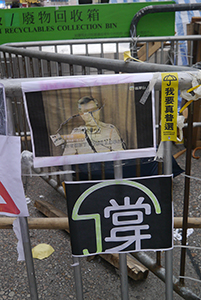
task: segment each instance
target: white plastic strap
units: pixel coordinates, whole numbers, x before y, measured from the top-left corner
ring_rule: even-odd
[[[36,176],[44,176],[53,175],[68,174],[75,173],[75,171],[71,170],[67,170],[69,171],[62,171],[48,172],[36,174],[37,173],[25,174],[27,173],[23,174],[21,175],[23,176],[31,176],[29,177]]]
[[[139,102],[144,105],[145,104],[148,97],[154,86],[155,85],[160,74],[161,73],[155,73],[149,83],[144,93]]]
[[[201,178],[191,176],[181,173],[182,176],[187,177],[192,179],[199,180],[201,181]]]
[[[177,126],[179,130],[179,139],[177,136],[177,139],[180,143],[183,139],[183,130],[185,118],[183,115],[178,115],[177,118]]]

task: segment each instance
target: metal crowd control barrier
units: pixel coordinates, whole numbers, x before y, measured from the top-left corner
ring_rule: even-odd
[[[0,46],[0,78],[19,79],[19,83],[22,78],[35,78],[61,76],[66,76],[111,73],[117,73],[122,72],[127,73],[136,72],[134,73],[145,72],[188,71],[195,71],[195,69],[190,69],[189,67],[175,66],[164,64],[163,60],[166,47],[163,47],[165,41],[168,43],[167,48],[168,52],[175,47],[178,49],[179,41],[189,39],[188,42],[201,38],[201,37],[189,36],[185,37],[167,37],[145,38],[138,38],[134,41],[145,44],[148,52],[150,42],[156,41],[161,42],[161,47],[159,64],[152,63],[148,64],[137,62],[126,62],[119,60],[122,47],[125,50],[129,48],[129,44],[134,40],[130,38],[114,39],[81,40],[65,41],[43,42],[17,43],[4,45]],[[16,134],[20,135],[22,138],[23,149],[30,149],[29,129],[26,122],[25,114],[21,95],[18,96],[16,91],[11,95],[12,101],[9,103],[12,108]],[[96,53],[99,46],[99,55],[90,52],[90,46],[94,46]],[[114,54],[104,48],[108,46],[114,45]],[[79,45],[83,54],[79,55],[75,54]],[[64,54],[65,51],[71,54]],[[8,83],[12,84],[11,79]]]
[[[194,68],[166,65],[135,62],[126,62],[113,59],[82,56],[78,56],[70,54],[53,53],[26,49],[22,49],[9,45],[6,46],[0,46],[0,50],[3,55],[3,60],[1,56],[1,76],[4,78],[11,78],[9,79],[3,79],[0,81],[5,87],[7,102],[7,106],[10,113],[9,118],[13,126],[9,131],[18,135],[22,138],[23,149],[27,149],[31,150],[30,146],[29,129],[26,122],[25,114],[21,92],[21,82],[25,80],[43,80],[43,76],[49,76],[44,79],[48,80],[52,74],[51,71],[51,63],[56,63],[58,67],[68,63],[69,69],[69,75],[77,75],[74,68],[75,65],[80,67],[78,74],[87,75],[86,67],[96,69],[97,74],[101,74],[103,71],[114,72],[136,73],[141,72],[178,72],[179,78],[179,89],[187,89],[191,87],[192,77],[187,71],[196,72]],[[185,299],[200,299],[190,291],[180,287],[173,281],[172,270],[172,250],[166,252],[166,274],[165,278],[166,282],[166,299],[170,300],[173,299],[173,289]],[[171,142],[165,142],[165,174],[171,174]],[[48,181],[52,186],[60,191],[60,178],[52,179],[54,178],[43,178]],[[35,62],[33,65],[33,59],[37,60],[39,66],[42,66],[42,73],[38,73],[38,77],[35,72],[36,68]],[[44,73],[44,67],[42,61],[46,61],[48,67],[49,65],[48,73]],[[155,89],[160,91],[161,82],[159,78],[155,85]],[[126,292],[122,290],[122,299],[128,299]],[[78,291],[78,299],[82,299],[82,293]],[[122,256],[122,265],[125,266],[125,261]],[[144,261],[140,259],[141,254],[136,254],[139,260]],[[160,278],[160,267],[159,268],[159,272],[155,272]],[[151,262],[150,269],[153,269],[153,264]],[[20,71],[16,77],[16,70]],[[61,72],[55,75],[63,75],[63,73]],[[187,227],[183,229],[185,233]],[[146,256],[144,260],[146,265]],[[78,271],[78,277],[80,276]],[[123,278],[125,279],[125,273]],[[21,58],[22,66],[20,60]]]
[[[71,63],[64,60],[53,60],[47,54],[47,57],[33,56],[27,55],[27,52],[21,52],[9,51],[3,46],[9,46],[7,47],[26,49],[30,51],[34,50],[58,54],[80,55],[100,58],[117,59],[123,59],[123,51],[130,50],[130,46],[134,43],[137,44],[137,49],[141,50],[143,47],[143,53],[144,61],[148,61],[153,63],[162,64],[178,65],[179,61],[179,56],[184,55],[186,56],[190,67],[193,63],[194,42],[201,40],[201,36],[197,35],[189,35],[185,36],[146,37],[101,39],[79,40],[56,41],[40,42],[12,43],[1,46],[0,53],[1,51],[1,78],[16,78],[37,77],[60,76],[87,74],[93,74],[111,72],[112,69],[97,68],[96,66],[89,68],[90,66],[80,65],[76,67],[74,63]],[[179,49],[182,44],[184,44],[188,52],[179,54]],[[157,43],[157,47],[153,51],[152,47],[154,43]]]

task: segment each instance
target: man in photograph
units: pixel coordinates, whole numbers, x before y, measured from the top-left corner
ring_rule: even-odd
[[[71,134],[67,135],[62,135],[61,137],[63,141],[64,149],[63,155],[73,155],[80,154],[97,153],[113,151],[119,151],[125,149],[125,145],[120,136],[118,131],[114,125],[105,123],[100,120],[100,108],[97,100],[90,96],[85,96],[78,101],[78,105],[79,115],[83,120],[85,124],[76,128],[72,130]]]

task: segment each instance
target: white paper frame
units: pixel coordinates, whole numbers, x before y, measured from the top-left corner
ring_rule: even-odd
[[[105,152],[99,153],[84,154],[74,155],[56,156],[36,157],[35,153],[35,149],[33,137],[33,133],[30,121],[26,101],[26,93],[29,92],[43,91],[64,89],[97,86],[109,85],[116,84],[148,82],[152,79],[153,75],[152,73],[143,73],[139,74],[121,74],[107,75],[71,76],[68,78],[63,78],[44,80],[44,79],[32,81],[23,82],[21,85],[24,99],[25,107],[28,123],[30,128],[32,145],[33,152],[34,158],[34,167],[43,167],[65,165],[77,164],[84,163],[89,163],[105,161],[114,161],[119,160],[139,158],[148,157],[154,157],[156,154],[156,145],[155,122],[154,92],[154,90],[151,91],[152,95],[152,108],[153,130],[153,147],[136,149],[132,149],[120,151]]]

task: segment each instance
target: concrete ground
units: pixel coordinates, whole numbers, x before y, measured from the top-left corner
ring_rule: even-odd
[[[51,245],[55,250],[53,254],[44,260],[40,260],[34,259],[34,264],[38,290],[39,299],[48,300],[46,299],[57,300],[76,299],[74,278],[71,253],[70,238],[66,232],[61,230],[35,230],[30,230],[31,245],[33,247],[40,243],[46,243]],[[0,249],[0,300],[21,300],[30,299],[30,293],[29,289],[25,262],[17,262],[16,238],[13,230],[1,230]],[[121,299],[121,291],[119,271],[99,256],[97,256],[89,262],[85,257],[80,259],[83,283],[84,299],[97,300],[102,299],[117,300]],[[26,196],[29,202],[29,212],[31,217],[44,217],[34,206],[34,202],[38,199],[48,201],[66,213],[66,203],[64,198],[42,179],[38,177],[32,177],[28,179],[26,191]],[[140,281],[135,281],[129,278],[128,282],[129,286],[129,298],[132,300],[138,299],[155,300],[161,300],[165,299],[165,284],[150,272],[146,280]],[[186,261],[186,272],[185,287],[191,290],[197,297],[201,299],[201,250],[191,248],[187,250]],[[201,173],[201,158],[198,160],[192,159],[192,176],[199,179],[191,179],[189,214],[190,217],[200,217],[201,195],[200,175]],[[183,208],[184,186],[184,177],[180,175],[173,180],[173,190],[174,212],[175,216],[182,216]],[[188,245],[193,246],[200,247],[201,229],[195,229],[188,232]],[[178,278],[179,274],[180,254],[180,248],[175,247],[173,251],[173,257],[174,275]],[[185,153],[176,160],[182,168],[185,168]],[[175,245],[179,245],[181,236],[180,230],[175,230]],[[182,145],[174,145],[173,150],[173,154],[184,148]],[[183,299],[174,292],[174,300]],[[164,251],[162,254],[162,263],[164,267]],[[155,253],[148,253],[151,257],[155,257]],[[201,156],[201,151],[196,153]]]

